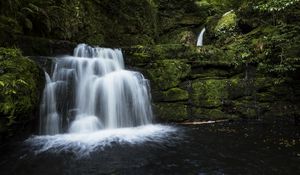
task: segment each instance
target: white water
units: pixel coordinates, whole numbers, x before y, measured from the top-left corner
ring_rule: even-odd
[[[123,144],[140,144],[149,141],[153,143],[160,143],[170,141],[165,138],[172,137],[172,139],[180,139],[177,134],[175,135],[171,135],[178,130],[174,127],[161,125],[147,125],[145,126],[126,128],[112,129],[100,130],[96,132],[88,133],[77,133],[42,136],[38,136],[32,137],[26,140],[26,143],[30,144],[34,150],[37,155],[44,152],[51,152],[58,153],[66,151],[67,152],[72,152],[79,157],[89,156],[93,151],[102,150],[106,148],[104,147],[110,146],[114,143]]]
[[[41,115],[40,122],[40,131],[44,133],[51,134],[55,134],[59,133],[59,127],[60,123],[59,120],[59,116],[57,112],[56,102],[56,98],[55,91],[57,84],[57,82],[53,82],[48,74],[49,73],[45,73],[46,84],[45,88],[41,105],[41,110],[40,117]]]
[[[151,106],[151,98],[149,84],[148,80],[144,78],[141,73],[124,69],[124,62],[122,53],[120,49],[98,48],[100,47],[93,48],[84,44],[79,44],[74,51],[74,56],[66,56],[62,58],[58,58],[55,62],[51,78],[46,72],[46,84],[41,105],[40,119],[40,133],[43,135],[33,137],[27,140],[27,142],[39,147],[38,152],[48,151],[52,148],[62,150],[73,148],[81,152],[83,151],[88,152],[93,150],[97,147],[102,147],[113,141],[118,141],[132,143],[136,143],[145,141],[150,138],[160,138],[165,136],[174,131],[171,127],[159,125],[151,125],[153,116]]]
[[[150,124],[153,118],[150,99],[150,92],[148,80],[145,79],[141,73],[132,71],[125,70],[123,58],[121,50],[117,49],[101,48],[97,47],[93,48],[84,44],[80,44],[74,51],[74,56],[68,56],[58,59],[55,64],[51,79],[46,73],[46,87],[44,93],[43,101],[41,105],[41,134],[51,135],[66,132],[77,133],[93,132],[102,129],[107,129],[138,126],[143,125]],[[73,115],[70,116],[73,110]]]
[[[197,46],[201,46],[199,47],[203,46],[203,42],[204,34],[206,30],[206,28],[203,28],[198,37],[197,44]]]

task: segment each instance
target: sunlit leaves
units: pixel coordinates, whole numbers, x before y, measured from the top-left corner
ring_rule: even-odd
[[[261,3],[258,5],[254,7],[254,9],[258,9],[259,11],[266,12],[277,12],[285,10],[287,8],[291,7],[291,6],[299,4],[300,0],[268,0],[267,2]]]

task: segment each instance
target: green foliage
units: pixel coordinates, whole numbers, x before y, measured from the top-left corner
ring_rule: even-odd
[[[258,66],[258,70],[269,74],[283,78],[296,71],[300,66],[299,54],[300,38],[298,34],[300,30],[299,26],[283,24],[279,26],[273,26],[269,25],[260,27],[245,35],[237,37],[228,45],[225,47],[229,50],[227,52],[235,58],[234,61],[237,66],[248,64],[253,64]]]
[[[255,6],[254,5],[254,9],[257,9],[262,12],[279,12],[285,10],[290,7],[299,5],[300,0],[268,0],[266,1],[260,2],[259,5]]]
[[[12,128],[15,125],[17,125],[25,121],[31,120],[33,115],[33,111],[38,103],[39,99],[39,88],[42,83],[41,74],[39,69],[34,62],[28,59],[23,57],[21,53],[18,49],[12,49],[0,48],[0,113],[0,125],[8,129],[0,129],[3,132],[7,132],[11,134],[14,132]]]
[[[99,1],[85,0],[75,0],[71,1],[67,0],[60,0],[62,1],[52,0],[43,1],[37,0],[19,0],[18,3],[12,2],[18,0],[9,0],[9,4],[2,2],[0,7],[7,7],[0,10],[0,15],[15,20],[21,28],[22,34],[31,36],[42,37],[53,39],[66,40],[78,42],[85,42],[96,45],[99,45],[104,43],[118,45],[125,45],[124,42],[129,45],[140,44],[152,44],[154,39],[156,36],[156,4],[154,1],[146,0],[139,1],[133,0],[129,0],[123,1],[119,0],[113,1],[103,0]],[[8,40],[3,37],[1,35],[1,39]],[[12,9],[8,7],[11,3]]]

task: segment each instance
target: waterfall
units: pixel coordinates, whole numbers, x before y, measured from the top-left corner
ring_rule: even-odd
[[[51,78],[46,72],[46,84],[41,105],[40,118],[40,130],[41,134],[51,135],[68,132],[69,133],[87,133],[105,129],[132,127],[149,124],[151,123],[153,116],[151,106],[151,99],[149,83],[140,72],[125,70],[124,62],[122,53],[120,49],[113,49],[96,47],[92,47],[85,44],[79,44],[74,51],[74,56],[67,56],[56,59]]]
[[[203,37],[206,30],[204,27],[198,37],[197,44],[197,46],[203,46]]]
[[[41,133],[54,134],[60,133],[59,132],[59,125],[60,125],[58,113],[57,114],[56,101],[55,90],[58,83],[59,82],[52,82],[52,81],[48,73],[45,73],[46,84],[41,105],[40,122],[40,129]],[[45,116],[45,117],[43,116],[44,114]]]

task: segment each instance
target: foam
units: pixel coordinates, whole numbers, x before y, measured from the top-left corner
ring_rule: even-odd
[[[160,143],[166,141],[167,137],[178,130],[177,128],[170,126],[156,124],[158,125],[148,125],[137,127],[128,128],[110,129],[100,130],[96,132],[79,133],[61,134],[53,135],[33,136],[26,140],[25,143],[29,144],[35,153],[38,154],[45,152],[50,152],[59,153],[65,151],[71,151],[77,155],[82,156],[87,156],[92,152],[101,149],[105,149],[105,147],[110,146],[114,143],[121,144],[138,144],[143,143],[148,141]]]

